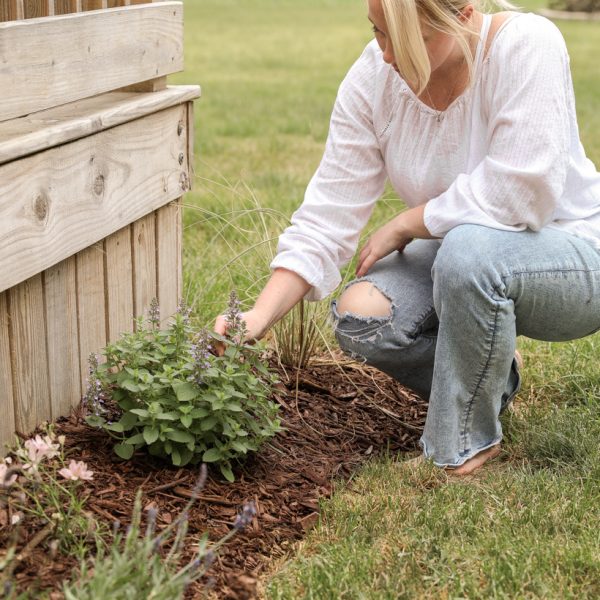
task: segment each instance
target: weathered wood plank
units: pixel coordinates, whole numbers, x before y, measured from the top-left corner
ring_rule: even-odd
[[[159,2],[157,3],[64,15],[43,19],[29,19],[0,23],[0,35],[3,67],[0,73],[0,85],[3,91],[0,109],[0,121],[6,120],[172,73],[183,70],[183,10],[181,2]]]
[[[82,0],[82,11],[98,10],[108,8],[107,0]]]
[[[175,313],[182,294],[181,281],[181,206],[178,200],[156,211],[157,224],[156,228],[157,252],[157,275],[158,299],[161,310],[161,320],[165,321]]]
[[[107,301],[108,341],[116,341],[122,332],[133,332],[133,275],[131,230],[128,226],[108,237],[105,241]]]
[[[4,456],[4,444],[12,441],[15,429],[13,391],[11,357],[9,335],[9,318],[7,300],[8,292],[0,293],[0,456]]]
[[[132,241],[134,296],[134,313],[136,317],[147,316],[152,299],[157,298],[156,233],[156,225],[155,214],[152,213],[132,224]]]
[[[0,3],[0,22],[11,21],[24,18],[24,7],[23,0],[2,0]]]
[[[76,268],[76,257],[72,257],[45,271],[44,277],[48,358],[49,386],[53,419],[68,414],[71,408],[77,405],[81,398],[80,360],[77,325]]]
[[[41,17],[48,16],[48,0],[24,0],[24,18],[37,18]]]
[[[81,0],[55,0],[55,15],[69,14],[79,12],[81,11]]]
[[[45,317],[42,275],[39,274],[14,287],[9,290],[10,324],[10,334],[12,355],[15,416],[15,427],[22,433],[29,433],[44,420],[51,419],[51,409],[48,380],[48,369],[46,345]]]
[[[161,91],[167,89],[167,77],[163,75],[163,77],[152,79],[148,81],[137,83],[123,88],[119,91],[134,92],[146,92],[144,93]]]
[[[0,292],[87,247],[182,195],[188,188],[187,140],[177,133],[179,123],[185,114],[186,106],[172,108],[51,150],[0,166]]]
[[[196,86],[171,86],[166,89],[152,94],[113,92],[82,100],[17,119],[0,123],[0,164],[7,162],[102,131],[107,129],[192,100],[200,96],[200,88]]]
[[[188,146],[188,155],[189,175],[188,190],[192,190],[195,176],[195,158],[194,149],[195,133],[194,110],[193,102],[189,102],[187,105],[187,110],[186,114],[187,120],[187,130],[186,134]]]
[[[88,360],[91,353],[98,354],[107,343],[106,334],[106,320],[104,274],[104,252],[102,243],[98,243],[78,253],[76,258],[78,315],[79,349],[81,384],[81,393],[85,392],[88,374]]]

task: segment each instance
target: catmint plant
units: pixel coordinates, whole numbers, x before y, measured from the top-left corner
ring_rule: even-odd
[[[237,524],[240,517],[247,526],[257,514],[253,504],[247,504],[229,531],[217,541],[210,545],[206,533],[195,543],[193,556],[186,561],[182,561],[184,551],[189,554],[190,541],[187,536],[189,513],[204,485],[206,478],[206,468],[203,464],[199,478],[192,492],[190,500],[172,523],[159,533],[156,533],[156,510],[150,509],[147,514],[145,531],[142,535],[142,513],[141,490],[137,494],[132,515],[131,523],[125,532],[121,532],[120,524],[115,525],[114,540],[107,552],[102,546],[93,561],[85,560],[81,563],[81,573],[76,581],[64,584],[63,589],[65,600],[96,600],[100,598],[121,598],[165,600],[175,600],[183,598],[186,588],[205,574],[215,560],[218,550],[243,528]],[[168,553],[162,550],[169,546]]]
[[[96,361],[90,364],[90,381],[87,394],[88,424],[102,428],[115,439],[114,451],[122,458],[129,459],[137,449],[145,448],[152,455],[170,460],[176,466],[206,462],[218,465],[224,477],[233,482],[233,461],[257,450],[261,444],[280,430],[280,422],[277,417],[278,405],[270,400],[271,389],[277,378],[267,368],[260,345],[252,346],[244,343],[245,329],[237,296],[232,292],[226,316],[229,324],[229,338],[223,338],[204,329],[197,332],[191,324],[190,310],[183,302],[165,329],[160,329],[157,323],[159,305],[155,302],[148,318],[137,320],[135,332],[124,334],[118,341],[104,348],[105,362]],[[211,354],[213,337],[226,346],[222,357]]]

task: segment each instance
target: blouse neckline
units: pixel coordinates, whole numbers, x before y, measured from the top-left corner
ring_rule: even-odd
[[[483,62],[482,57],[490,28],[493,14],[484,14],[475,56],[474,65],[474,74],[473,79],[464,91],[459,95],[443,110],[437,110],[423,102],[413,91],[403,78],[400,77],[401,87],[419,109],[432,115],[441,121],[452,111],[454,107],[463,103],[466,98],[470,95],[481,74],[481,67]]]

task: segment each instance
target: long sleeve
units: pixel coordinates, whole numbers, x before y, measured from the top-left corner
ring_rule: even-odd
[[[386,178],[385,167],[373,125],[373,93],[376,64],[374,47],[370,44],[342,82],[334,105],[326,147],[321,163],[308,185],[302,205],[292,216],[291,225],[280,236],[277,255],[271,264],[272,269],[282,267],[297,273],[313,287],[307,296],[308,300],[318,300],[330,294],[341,281],[340,268],[351,259],[356,249],[360,233],[370,216],[375,202],[383,192]]]
[[[552,221],[558,203],[564,192],[569,164],[574,102],[567,50],[561,34],[551,22],[538,17],[534,28],[528,19],[517,19],[506,31],[501,30],[492,44],[487,61],[481,109],[487,113],[487,154],[471,172],[459,174],[447,190],[429,201],[425,210],[425,225],[433,235],[442,237],[455,226],[466,223],[477,224],[499,229],[518,231],[528,228],[537,231]],[[510,35],[512,40],[499,40],[502,35]]]

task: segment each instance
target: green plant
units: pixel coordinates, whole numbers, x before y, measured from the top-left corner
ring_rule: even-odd
[[[12,528],[12,543],[0,561],[0,586],[4,586],[5,590],[12,590],[12,574],[16,565],[41,544],[49,542],[48,546],[52,551],[84,557],[91,542],[100,545],[106,530],[85,508],[87,498],[81,492],[82,481],[92,479],[93,474],[83,462],[72,460],[67,464],[64,448],[64,437],[55,435],[49,426],[42,435],[38,435],[23,442],[19,441],[8,457],[0,461],[0,509],[5,510]],[[17,554],[16,549],[23,530],[33,533],[29,538],[26,545]]]
[[[154,302],[148,321],[137,320],[136,332],[123,335],[118,342],[109,345],[104,349],[105,363],[99,364],[93,359],[90,367],[90,381],[86,397],[88,406],[94,412],[85,419],[89,425],[102,428],[117,440],[114,450],[121,458],[130,459],[136,449],[147,447],[149,454],[169,459],[177,466],[200,462],[217,463],[226,480],[233,481],[232,460],[258,449],[261,444],[281,429],[277,416],[278,406],[269,399],[272,384],[277,380],[263,362],[261,347],[243,344],[244,324],[241,318],[237,296],[232,292],[227,313],[232,338],[225,339],[203,330],[197,333],[190,323],[189,310],[182,306],[165,330],[159,329],[158,306]],[[211,336],[226,347],[221,357],[211,354]]]
[[[203,464],[199,479],[187,504],[175,520],[165,529],[158,534],[155,530],[157,512],[153,508],[148,512],[146,528],[142,535],[142,492],[137,493],[130,525],[124,535],[120,530],[119,522],[115,524],[115,537],[108,551],[101,548],[93,561],[83,560],[81,564],[81,573],[74,582],[64,583],[63,590],[65,600],[94,600],[108,598],[112,600],[174,600],[182,598],[185,590],[190,584],[203,576],[214,560],[218,549],[237,533],[250,523],[256,512],[253,504],[247,504],[236,519],[231,530],[209,548],[206,534],[201,538],[192,557],[182,565],[182,558],[190,543],[187,537],[189,512],[204,484],[206,477],[206,468]],[[169,546],[169,551],[161,552],[164,546]]]

